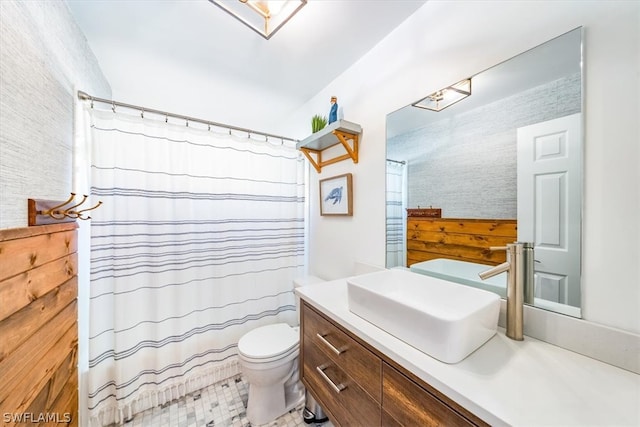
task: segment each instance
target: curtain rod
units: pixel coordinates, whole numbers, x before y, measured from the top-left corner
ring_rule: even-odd
[[[250,135],[260,135],[269,138],[298,142],[298,140],[291,138],[252,130],[201,119],[173,113],[153,109],[134,105],[97,97],[93,97],[85,92],[78,90],[78,98],[81,100],[90,100],[93,107],[93,102],[97,102],[112,105],[115,113],[115,106],[127,108],[140,111],[142,115],[146,112],[184,120],[188,122],[195,122],[236,131],[245,132]]]

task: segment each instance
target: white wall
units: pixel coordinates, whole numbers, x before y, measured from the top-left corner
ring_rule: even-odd
[[[0,229],[27,226],[27,198],[65,200],[73,189],[72,180],[73,109],[77,89],[92,91],[95,96],[110,97],[110,88],[82,33],[76,25],[65,3],[46,1],[2,1],[0,6]]]
[[[328,280],[352,274],[355,260],[383,266],[385,260],[384,203],[385,115],[434,91],[480,71],[579,26],[585,27],[585,180],[583,242],[583,318],[593,322],[640,334],[640,225],[640,168],[639,139],[640,3],[633,1],[595,1],[591,2],[559,1],[480,2],[472,1],[443,2],[429,1],[394,32],[287,120],[287,133],[301,139],[307,136],[306,126],[311,115],[328,111],[328,98],[336,93],[347,120],[362,124],[364,131],[358,164],[347,161],[325,167],[321,174],[311,173],[310,218],[310,271]],[[320,218],[318,211],[318,180],[347,172],[354,174],[354,216],[350,218]]]
[[[108,61],[105,70],[113,89],[113,99],[118,101],[235,126],[253,129],[273,134],[274,117],[282,116],[289,111],[290,100],[285,100],[268,87],[253,86],[245,80],[219,75],[187,63],[181,63],[155,53],[132,50],[126,45],[113,43],[107,49],[118,50],[118,62]],[[264,115],[264,104],[270,104],[269,115]],[[118,64],[127,63],[126,67]]]

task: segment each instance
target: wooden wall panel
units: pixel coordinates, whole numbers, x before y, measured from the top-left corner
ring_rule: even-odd
[[[441,218],[417,218],[409,217],[407,221],[407,266],[423,261],[440,258],[452,259],[480,263],[490,265],[496,265],[505,261],[507,254],[503,251],[489,251],[490,246],[503,246],[509,243],[513,243],[517,238],[517,221],[508,219],[463,219]]]
[[[0,230],[0,259],[9,261],[0,263],[0,280],[28,271],[69,254],[77,252],[76,228],[76,223],[69,224],[74,229],[65,231],[54,232],[61,225],[54,225],[42,226],[43,230],[33,230],[41,227],[30,227],[25,229],[5,230]],[[13,237],[7,240],[2,240],[3,234]],[[38,231],[45,231],[45,234],[33,234]]]
[[[43,265],[9,278],[3,281],[0,287],[0,299],[4,302],[0,308],[0,318],[5,318],[25,307],[50,292],[59,288],[60,284],[63,283],[77,275],[77,258],[76,254],[72,254]]]
[[[3,425],[36,425],[34,419],[42,421],[39,425],[78,425],[77,316],[77,226],[74,222],[16,229],[0,230],[0,377],[3,383],[0,389],[0,411],[3,415]],[[8,414],[12,418],[8,422],[4,414]]]

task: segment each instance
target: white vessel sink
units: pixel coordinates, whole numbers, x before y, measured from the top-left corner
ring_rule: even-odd
[[[347,279],[349,310],[360,317],[419,350],[443,362],[456,363],[461,361],[491,338],[496,333],[500,306],[500,297],[491,292],[404,270],[392,269],[352,277]]]

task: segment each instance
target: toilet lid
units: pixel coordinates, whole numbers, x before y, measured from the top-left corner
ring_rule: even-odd
[[[241,337],[238,343],[238,351],[249,358],[260,359],[271,358],[287,352],[299,344],[299,333],[286,323],[275,324],[259,327],[247,333]]]

